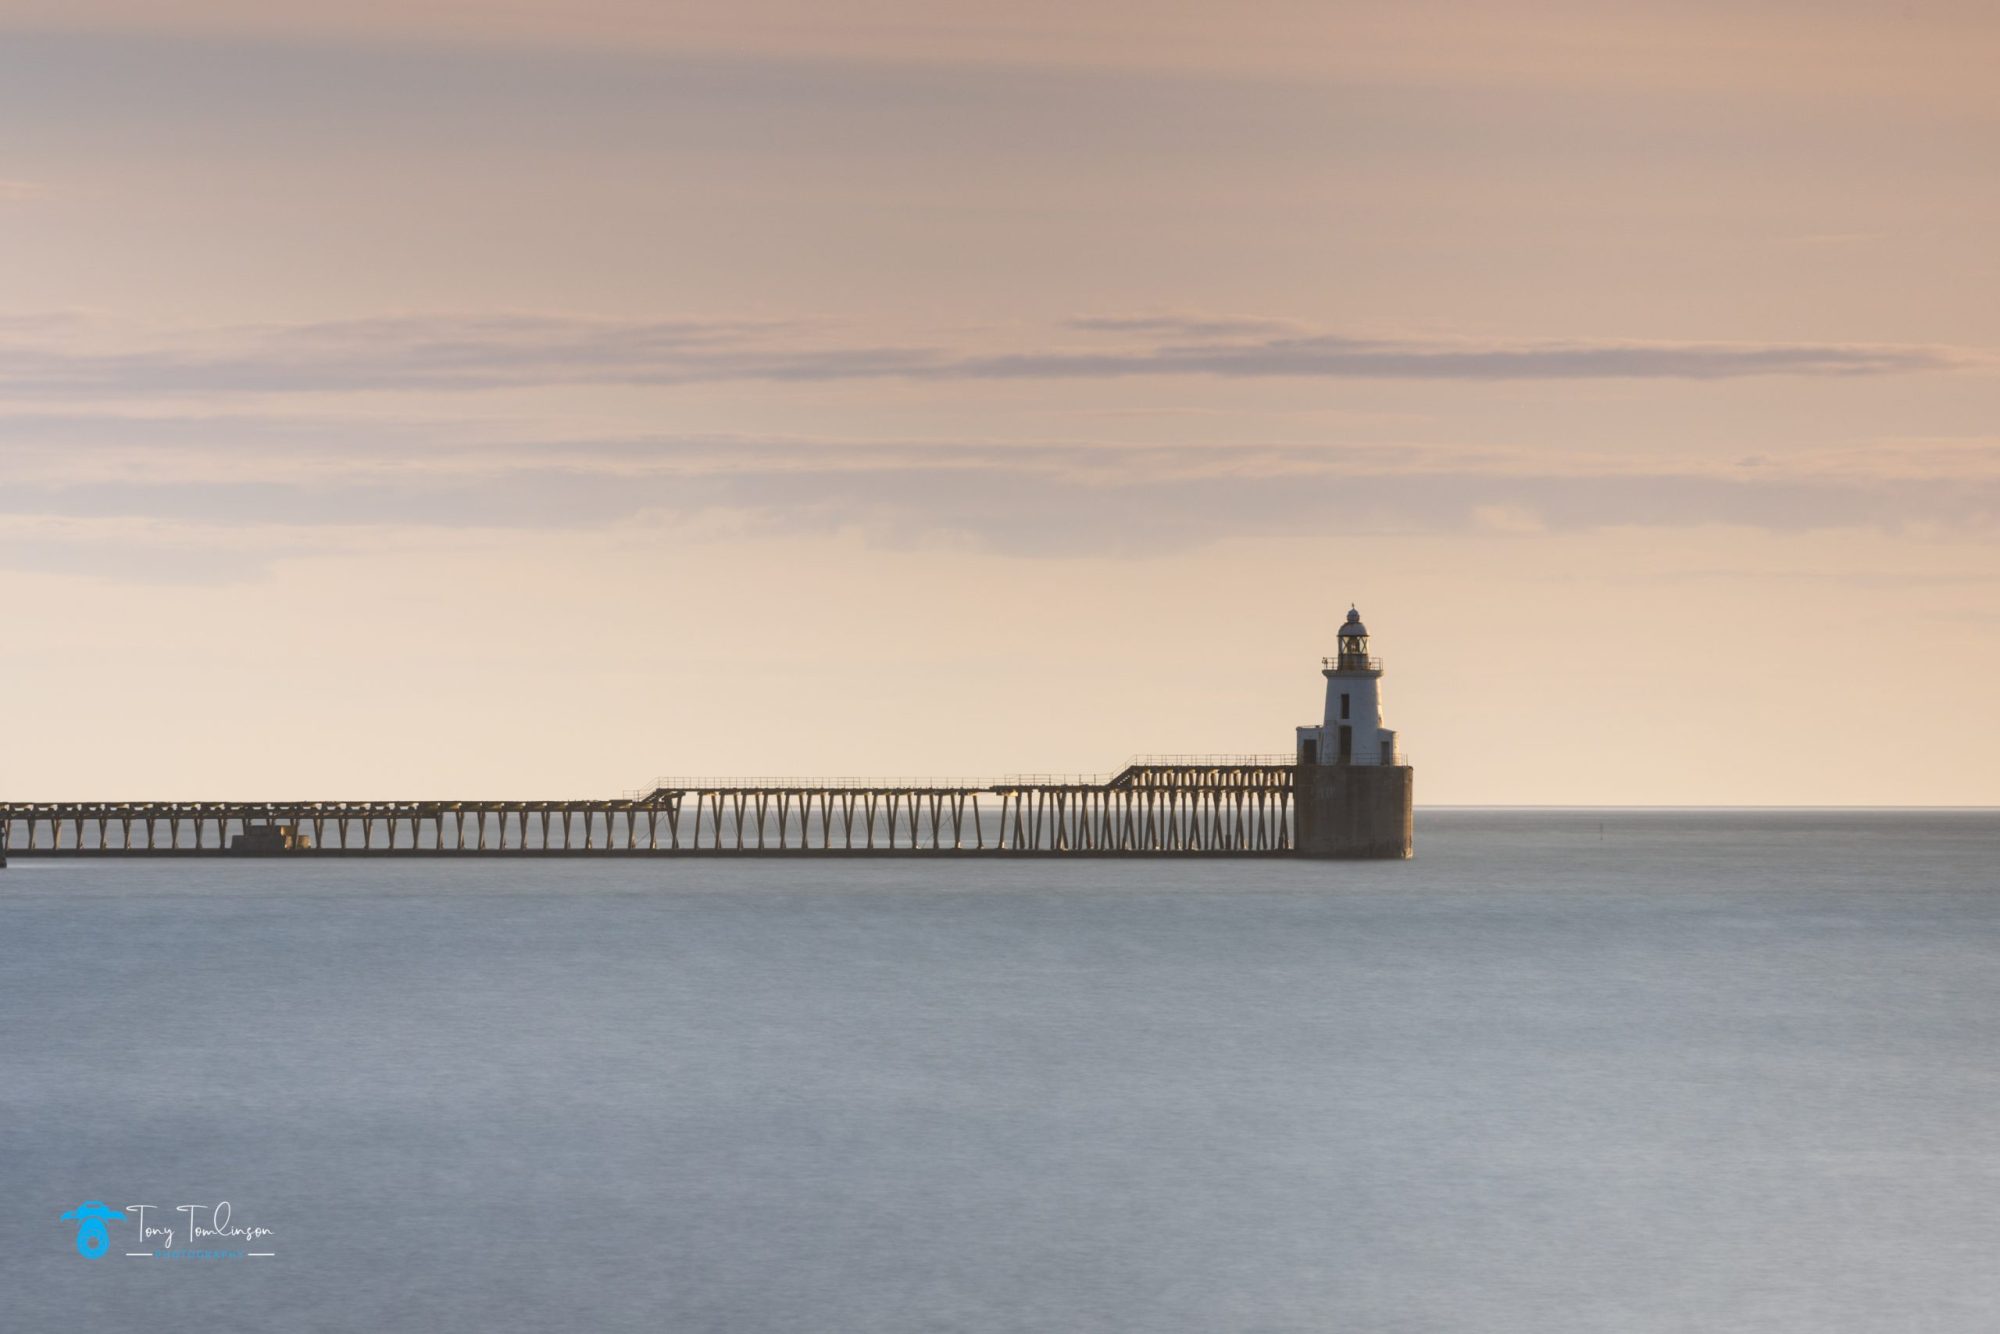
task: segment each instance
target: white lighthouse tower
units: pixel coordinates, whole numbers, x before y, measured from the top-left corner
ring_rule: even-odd
[[[1321,660],[1327,685],[1322,724],[1297,728],[1297,762],[1302,766],[1327,765],[1396,766],[1396,734],[1382,725],[1380,698],[1381,660],[1369,657],[1368,632],[1357,610],[1351,607],[1339,634],[1337,656]]]

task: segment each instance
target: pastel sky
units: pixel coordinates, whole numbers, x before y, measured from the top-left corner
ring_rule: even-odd
[[[1442,3],[867,0],[443,0],[325,4],[10,0],[0,4],[0,671],[10,702],[0,797],[600,796],[673,774],[959,776],[1115,770],[1136,752],[1279,752],[1320,707],[1319,659],[1351,601],[1375,630],[1387,704],[1430,803],[2000,804],[2000,12],[1989,3]]]

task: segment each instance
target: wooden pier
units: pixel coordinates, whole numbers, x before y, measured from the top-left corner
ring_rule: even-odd
[[[552,801],[38,802],[0,803],[0,857],[337,857],[895,855],[950,856],[1292,856],[1294,767],[1287,756],[1173,757],[1139,759],[1106,779],[1074,779],[1040,775],[982,784],[840,780],[664,780],[649,791],[620,799]]]

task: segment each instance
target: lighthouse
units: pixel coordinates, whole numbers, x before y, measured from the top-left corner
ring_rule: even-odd
[[[1357,610],[1351,607],[1339,632],[1337,656],[1322,659],[1322,673],[1326,680],[1325,706],[1321,725],[1297,728],[1297,761],[1302,765],[1396,765],[1395,733],[1382,726],[1380,699],[1381,661],[1369,656],[1368,632]]]
[[[1398,753],[1396,733],[1383,726],[1380,693],[1382,661],[1370,655],[1369,633],[1357,609],[1350,607],[1340,628],[1336,655],[1322,659],[1322,674],[1326,683],[1322,721],[1297,728],[1294,785],[1295,848],[1301,856],[1336,858],[1407,858],[1412,854],[1413,772]]]

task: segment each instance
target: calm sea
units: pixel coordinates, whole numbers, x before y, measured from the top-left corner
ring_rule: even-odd
[[[2000,1327],[2000,813],[1420,813],[1417,861],[1405,864],[1103,862],[205,863],[17,863],[0,876],[0,1329],[11,1331],[1035,1331],[1990,1331]],[[87,1200],[153,1206],[148,1225],[249,1225],[269,1234],[210,1247],[272,1255],[201,1260],[116,1220],[104,1258],[82,1259],[60,1214]]]

